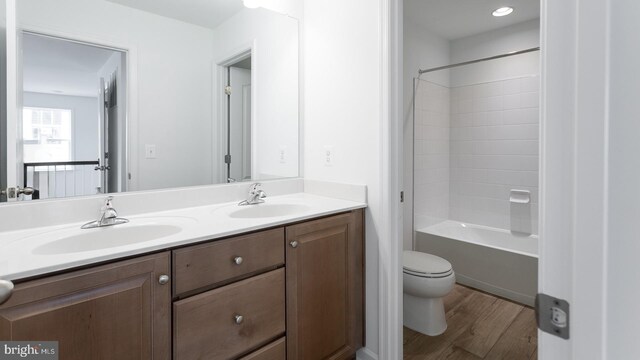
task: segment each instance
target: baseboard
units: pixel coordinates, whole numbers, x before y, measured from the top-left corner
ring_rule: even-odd
[[[378,360],[378,355],[371,351],[370,349],[366,348],[362,348],[357,352],[356,356],[356,360]]]

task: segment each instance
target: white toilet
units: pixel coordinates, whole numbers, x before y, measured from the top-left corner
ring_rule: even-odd
[[[443,302],[443,298],[452,290],[455,283],[455,275],[451,265],[447,260],[431,254],[413,251],[404,251],[403,257],[404,311],[404,326],[430,336],[441,335],[447,327]]]

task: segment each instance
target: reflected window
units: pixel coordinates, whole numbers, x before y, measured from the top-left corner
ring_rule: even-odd
[[[25,107],[23,110],[23,122],[24,162],[30,163],[35,162],[51,162],[72,161],[72,109],[66,109],[43,108],[31,107]]]

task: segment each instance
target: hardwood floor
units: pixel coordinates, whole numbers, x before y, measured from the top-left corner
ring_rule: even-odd
[[[537,360],[537,332],[534,309],[459,285],[456,285],[454,289],[444,300],[448,327],[444,334],[434,337],[430,337],[404,327],[404,360],[438,360],[442,359],[453,360]]]

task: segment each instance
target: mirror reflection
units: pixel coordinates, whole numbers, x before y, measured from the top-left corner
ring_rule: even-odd
[[[257,180],[298,176],[298,21],[290,17],[264,9],[245,9],[241,0],[188,1],[148,0],[19,0],[17,4],[17,49],[6,48],[7,52],[16,51],[18,78],[15,91],[18,105],[15,118],[8,117],[3,127],[4,178],[2,188],[18,188],[13,200],[29,200]],[[12,145],[16,150],[15,156],[9,155]]]
[[[6,10],[7,5],[5,0],[0,0],[0,94],[2,94],[0,97],[0,202],[6,201],[7,182],[8,178],[7,169],[7,142],[8,138],[7,131],[7,77],[7,33]]]

